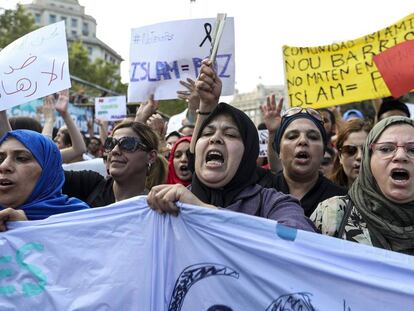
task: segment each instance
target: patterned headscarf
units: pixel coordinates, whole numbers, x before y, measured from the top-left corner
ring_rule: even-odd
[[[405,117],[389,117],[376,124],[369,134],[366,140],[363,151],[363,158],[359,175],[349,190],[349,194],[355,206],[362,216],[368,227],[373,245],[382,248],[409,254],[414,254],[414,200],[408,203],[400,204],[390,200],[384,196],[372,174],[370,162],[371,162],[371,156],[370,145],[376,142],[385,129],[391,126],[406,124],[414,127],[414,121]]]

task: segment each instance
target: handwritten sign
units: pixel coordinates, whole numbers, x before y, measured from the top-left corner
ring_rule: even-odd
[[[32,32],[18,39],[3,49],[0,53],[0,109],[3,110],[18,105],[71,87],[68,63],[68,56],[66,38],[65,25],[62,20],[61,22],[46,26]]]
[[[114,97],[103,97],[95,98],[95,118],[101,120],[113,121],[120,120],[126,117],[126,96],[116,96]]]
[[[374,61],[383,78],[391,92],[393,97],[396,98],[400,97],[414,88],[414,40],[408,40],[393,47],[373,57]]]
[[[268,135],[269,136],[268,130],[258,130],[259,142],[260,149],[259,153],[259,157],[267,157]]]
[[[41,221],[8,223],[9,231],[1,233],[0,248],[0,310],[105,310],[186,311],[190,310],[215,311],[325,310],[334,311],[387,310],[412,311],[414,298],[414,257],[321,235],[285,227],[273,221],[230,211],[182,205],[180,216],[161,215],[148,208],[145,197],[137,197],[119,202],[111,206],[53,216]]]
[[[359,101],[390,96],[390,92],[385,83],[373,60],[374,56],[398,44],[414,38],[414,14],[411,14],[398,22],[381,30],[354,40],[335,43],[330,45],[311,47],[299,47],[283,46],[283,52],[286,82],[288,90],[290,106],[298,106],[318,108],[344,104]]]
[[[177,98],[176,91],[183,88],[178,82],[187,78],[197,79],[203,58],[209,57],[211,46],[211,34],[215,19],[198,19],[169,22],[133,29],[131,33],[130,58],[130,78],[128,90],[128,102],[142,102],[147,100],[150,94],[154,94],[155,98],[160,100]],[[223,83],[222,95],[233,95],[235,78],[234,43],[234,18],[227,18],[224,28],[216,60],[216,70]]]

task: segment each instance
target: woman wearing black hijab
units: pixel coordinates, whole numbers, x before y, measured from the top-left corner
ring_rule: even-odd
[[[198,123],[193,139],[195,143],[195,171],[191,185],[191,191],[182,185],[164,185],[153,187],[148,197],[148,203],[154,209],[160,212],[177,213],[176,201],[206,207],[215,208],[219,207],[247,214],[276,220],[280,223],[296,228],[313,231],[313,226],[305,216],[297,200],[289,195],[285,195],[273,189],[266,189],[257,184],[256,167],[256,161],[259,151],[259,143],[256,129],[252,121],[241,111],[225,103],[217,104],[217,98],[210,100],[206,95],[210,95],[219,82],[214,72],[208,65],[204,64],[198,82],[198,88],[202,101],[200,107]],[[204,86],[210,82],[211,86]]]

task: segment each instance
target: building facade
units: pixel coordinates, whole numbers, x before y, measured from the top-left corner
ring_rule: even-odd
[[[285,91],[283,85],[279,86],[265,86],[262,84],[258,84],[255,90],[251,92],[247,93],[238,93],[237,89],[233,98],[230,104],[239,109],[243,111],[249,116],[256,126],[263,121],[260,109],[260,106],[266,102],[266,97],[272,94],[275,94],[277,103],[281,97],[284,97]]]
[[[96,21],[91,15],[86,15],[84,7],[79,4],[78,0],[34,0],[32,3],[24,5],[25,9],[29,12],[33,14],[36,24],[40,26],[44,26],[61,21],[65,21],[67,38],[68,42],[81,41],[88,51],[90,60],[93,61],[98,58],[103,59],[118,66],[118,71],[121,62],[123,59],[117,52],[96,37]]]

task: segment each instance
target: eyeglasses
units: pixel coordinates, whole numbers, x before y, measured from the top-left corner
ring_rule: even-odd
[[[309,108],[298,107],[294,107],[287,110],[282,114],[282,118],[285,118],[290,117],[297,114],[304,112],[310,115],[316,119],[324,123],[322,115],[317,111],[315,109]]]
[[[115,147],[115,146],[119,145],[119,147],[122,151],[127,152],[134,152],[137,150],[148,151],[149,148],[144,144],[137,138],[135,137],[123,137],[118,140],[112,137],[107,137],[104,146],[105,151],[108,152],[112,151]]]
[[[408,157],[413,158],[414,158],[414,142],[411,142],[401,145],[391,142],[384,142],[382,143],[374,143],[370,145],[371,150],[376,153],[379,157],[384,158],[384,159],[393,157],[396,153],[399,147],[403,148]]]
[[[339,150],[340,153],[345,156],[350,157],[354,156],[357,154],[358,150],[361,150],[362,153],[363,146],[361,145],[343,145]]]

